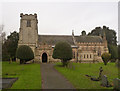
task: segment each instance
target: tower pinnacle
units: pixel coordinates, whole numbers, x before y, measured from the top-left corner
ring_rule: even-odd
[[[74,30],[72,30],[72,36],[74,36]]]

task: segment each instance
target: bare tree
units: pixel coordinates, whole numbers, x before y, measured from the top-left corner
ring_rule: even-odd
[[[6,39],[6,33],[4,31],[3,33],[4,25],[0,25],[0,43],[4,44],[4,43]]]
[[[6,39],[6,33],[4,32],[2,32],[1,36],[2,40],[2,44],[4,44]]]

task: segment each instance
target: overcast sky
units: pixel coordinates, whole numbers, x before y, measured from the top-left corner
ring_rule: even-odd
[[[110,29],[114,29],[117,33],[118,35],[118,2],[3,2],[2,5],[2,22],[1,22],[4,26],[4,30],[7,34],[7,35],[11,32],[15,31],[19,31],[20,23],[20,13],[27,14],[32,14],[37,13],[38,19],[38,32],[39,34],[60,35],[70,35],[72,34],[72,30],[74,30],[75,34],[76,35],[80,35],[82,30],[84,30],[88,33],[89,32],[96,27],[100,26],[101,27],[104,25],[110,28]],[[30,0],[33,1],[35,0]]]

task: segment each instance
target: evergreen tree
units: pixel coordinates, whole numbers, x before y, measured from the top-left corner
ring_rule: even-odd
[[[72,49],[70,45],[66,42],[58,42],[55,46],[55,48],[54,48],[52,57],[55,59],[60,59],[62,61],[63,65],[63,66],[67,66],[69,60],[72,59]]]
[[[89,33],[88,34],[89,36],[93,35],[94,36],[100,36],[101,34],[102,38],[104,36],[104,32],[105,32],[107,41],[108,43],[108,45],[117,45],[117,38],[115,30],[111,29],[108,28],[110,27],[103,26],[103,28],[99,27],[97,27],[94,29]]]
[[[111,54],[109,53],[103,53],[102,56],[103,61],[106,66],[108,62],[111,57]]]
[[[9,60],[11,57],[13,61],[14,60],[16,59],[16,50],[18,45],[19,35],[15,30],[14,32],[13,32],[8,36],[7,37],[7,38],[3,45],[2,46],[2,60],[5,61],[9,61]]]
[[[29,61],[33,59],[34,59],[34,54],[32,50],[29,46],[25,45],[21,45],[23,46],[18,47],[16,52],[16,56],[19,60],[20,58],[20,64],[27,62],[25,61]]]

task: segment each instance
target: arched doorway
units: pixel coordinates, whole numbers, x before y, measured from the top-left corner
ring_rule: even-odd
[[[45,62],[47,62],[47,55],[48,54],[44,53],[42,55],[42,60],[43,64]]]

